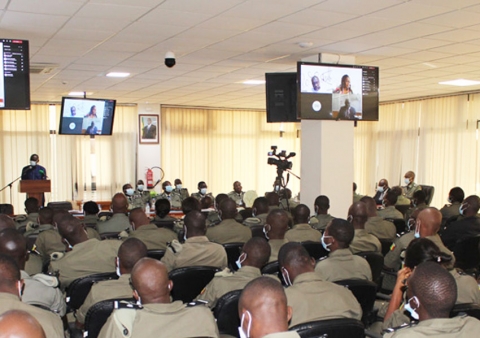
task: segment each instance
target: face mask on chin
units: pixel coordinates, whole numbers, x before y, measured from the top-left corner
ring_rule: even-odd
[[[326,251],[330,251],[329,245],[330,247],[332,243],[328,243],[328,245],[325,241],[325,238],[330,238],[333,236],[328,236],[322,235],[321,239],[321,243],[323,247]]]
[[[251,314],[248,310],[242,314],[240,326],[238,328],[240,338],[249,338],[250,336],[250,332],[251,328],[252,318]],[[245,316],[247,313],[250,319],[249,322],[247,329],[247,332],[244,332],[243,327]]]

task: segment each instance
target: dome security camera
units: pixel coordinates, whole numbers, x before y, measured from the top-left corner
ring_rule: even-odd
[[[171,68],[175,66],[176,62],[175,55],[172,51],[168,51],[165,56],[165,65],[169,68]]]

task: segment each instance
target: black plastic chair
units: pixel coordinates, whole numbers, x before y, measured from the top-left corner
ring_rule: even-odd
[[[362,321],[367,327],[374,321],[376,316],[374,315],[373,310],[374,305],[376,297],[377,285],[373,282],[365,280],[351,279],[347,280],[336,281],[335,283],[347,287],[353,294],[356,298],[360,305],[363,313],[362,317]]]
[[[433,186],[425,185],[420,185],[426,196],[425,203],[426,205],[430,205],[430,204],[432,200],[434,195],[435,189]]]
[[[343,318],[341,319],[335,319],[314,321],[296,325],[290,328],[289,331],[296,331],[303,338],[319,338],[323,337],[334,338],[342,338],[346,337],[353,338],[365,338],[364,325],[359,320],[353,319]]]
[[[119,239],[119,233],[121,232],[107,232],[100,234],[100,236],[101,240],[118,239]]]
[[[119,279],[118,275],[115,273],[99,273],[76,279],[69,285],[66,291],[66,300],[69,310],[75,310],[79,309],[84,302],[92,286],[96,282],[106,280]]]
[[[97,338],[102,328],[115,308],[115,302],[120,301],[127,301],[132,302],[136,301],[132,298],[127,299],[117,299],[105,300],[97,303],[92,306],[88,311],[85,318],[85,331],[83,337],[93,338]]]
[[[400,236],[406,232],[407,232],[406,225],[406,223],[404,219],[397,219],[387,218],[386,220],[393,223],[395,226],[397,235]]]
[[[67,201],[63,201],[59,202],[49,202],[47,205],[47,207],[57,210],[73,210],[72,203]]]
[[[467,304],[456,304],[450,313],[450,317],[452,318],[453,317],[460,316],[464,314],[475,318],[480,320],[480,306],[477,304],[473,303],[469,303]]]
[[[150,249],[152,250],[147,250],[147,257],[152,258],[157,260],[161,260],[163,257],[165,253],[165,250],[157,249]]]
[[[219,331],[220,335],[228,335],[236,337],[239,337],[238,328],[240,325],[240,320],[238,312],[238,303],[240,295],[243,290],[235,290],[225,294],[221,297],[219,299],[214,310],[214,317],[216,318]]]
[[[471,270],[479,271],[478,270],[480,263],[480,253],[479,248],[480,240],[480,236],[475,236],[462,240],[455,244],[453,250],[456,260],[455,267],[459,268],[467,272]]]
[[[380,242],[382,247],[382,255],[385,256],[390,250],[391,246],[393,243],[393,241],[384,239],[379,239]]]
[[[173,229],[175,220],[155,220],[155,219],[151,222],[154,224],[159,228],[166,228]]]
[[[276,261],[270,262],[266,264],[266,265],[262,267],[261,272],[263,274],[276,275],[284,286],[286,286],[286,284],[283,278],[283,276],[281,272],[280,271],[279,264],[278,260]]]
[[[228,264],[228,266],[231,271],[235,271],[238,270],[238,266],[236,265],[236,261],[237,261],[241,253],[244,243],[238,242],[234,242],[236,243],[227,243],[223,244],[223,248],[224,247],[227,254]]]
[[[171,291],[171,296],[174,301],[179,300],[185,303],[191,302],[196,296],[198,296],[203,289],[213,278],[216,272],[220,271],[220,269],[216,267],[206,266],[194,266],[190,267],[184,267],[175,269],[169,272],[169,277],[173,282],[173,287]]]
[[[0,204],[0,214],[7,214],[5,215],[13,216],[14,214],[14,208],[12,204]]]
[[[252,237],[261,237],[267,240],[263,231],[264,225],[255,225],[250,227],[252,233]]]
[[[384,258],[380,253],[376,252],[360,252],[356,254],[356,255],[360,256],[367,260],[370,266],[372,273],[372,278],[373,282],[377,284],[378,287],[381,283],[381,275],[384,263]]]
[[[301,242],[302,246],[306,249],[310,256],[317,260],[328,256],[329,252],[325,250],[320,242],[306,241],[305,242]],[[319,235],[320,237],[320,232]]]

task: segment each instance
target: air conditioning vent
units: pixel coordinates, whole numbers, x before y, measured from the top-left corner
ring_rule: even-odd
[[[31,64],[30,65],[30,73],[33,74],[48,74],[52,73],[55,69],[59,67],[59,65],[58,64],[46,63],[33,63]]]

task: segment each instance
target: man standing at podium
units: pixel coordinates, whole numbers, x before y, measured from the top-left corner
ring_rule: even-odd
[[[32,154],[30,158],[30,164],[29,166],[25,166],[22,170],[21,179],[24,180],[45,180],[47,177],[46,173],[46,169],[42,166],[38,165],[39,160],[39,156],[36,154]]]

